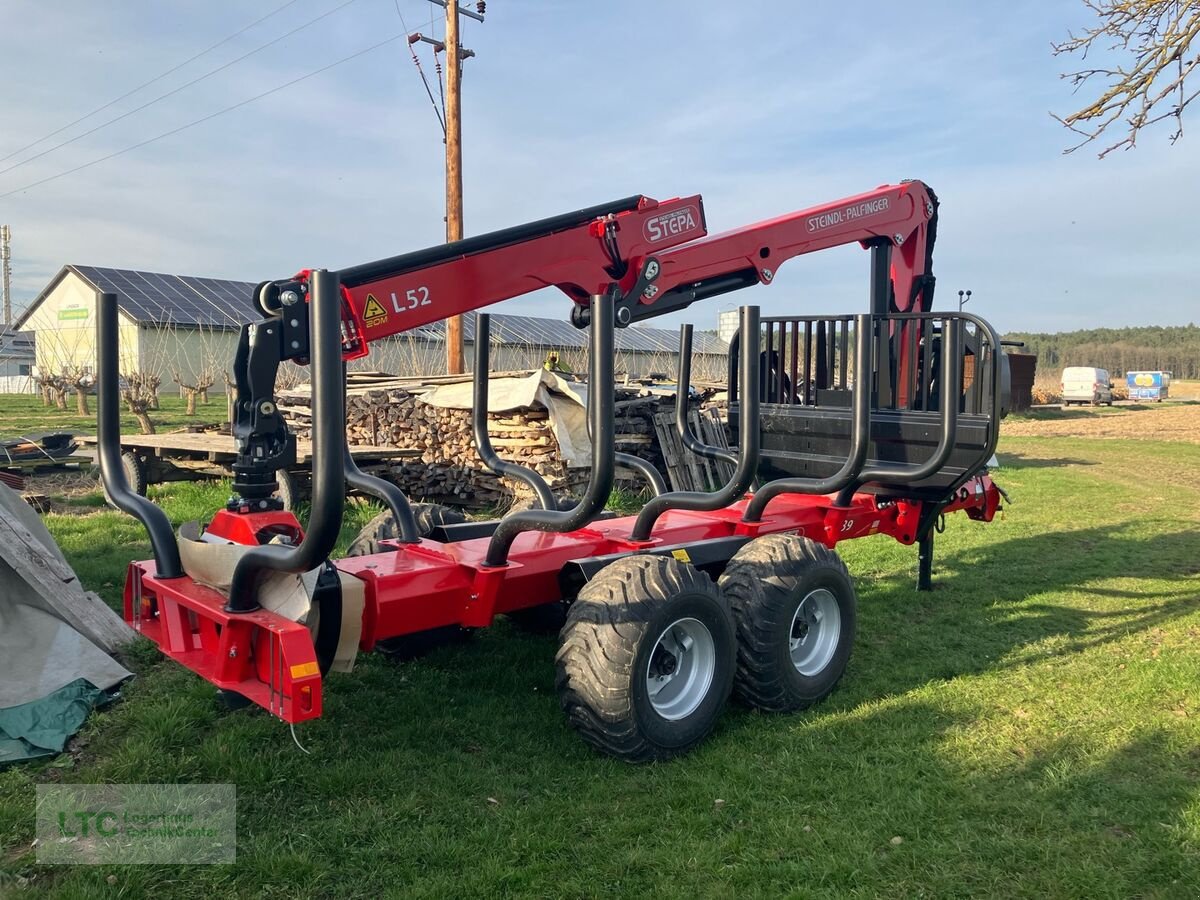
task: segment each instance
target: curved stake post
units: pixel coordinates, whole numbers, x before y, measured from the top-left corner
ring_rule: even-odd
[[[942,346],[939,374],[940,432],[939,443],[930,458],[916,468],[882,466],[863,470],[841,490],[835,502],[835,506],[844,507],[849,505],[858,486],[873,482],[908,484],[930,477],[938,472],[952,453],[956,438],[963,369],[962,342],[963,320],[947,318],[943,320]]]
[[[706,511],[721,509],[740,499],[753,481],[759,459],[761,441],[759,408],[760,368],[758,362],[760,340],[759,307],[745,306],[740,309],[739,347],[740,359],[741,428],[739,434],[739,450],[734,473],[729,482],[718,491],[712,493],[679,491],[663,494],[650,500],[636,519],[631,539],[640,542],[648,541],[655,523],[664,512],[671,509]]]
[[[677,379],[677,392],[675,408],[675,424],[683,445],[686,449],[699,456],[712,460],[726,462],[736,467],[737,463],[737,456],[726,449],[706,444],[691,432],[687,418],[690,407],[690,392],[693,325],[689,323],[680,326],[680,354]]]
[[[819,495],[832,493],[845,487],[862,469],[866,461],[870,442],[871,374],[873,370],[871,354],[874,327],[873,316],[861,314],[855,318],[855,388],[853,394],[851,424],[851,448],[846,460],[836,473],[823,479],[802,477],[782,478],[766,483],[754,494],[744,513],[743,522],[759,523],[768,503],[777,496],[788,493]]]
[[[478,313],[475,322],[472,422],[472,428],[477,454],[488,469],[499,476],[513,478],[523,482],[532,489],[541,508],[545,510],[557,510],[557,502],[549,486],[539,474],[530,468],[503,459],[494,451],[487,429],[490,380],[490,314]]]
[[[344,445],[344,458],[345,480],[352,487],[374,497],[384,503],[391,512],[399,532],[399,542],[412,544],[420,542],[420,536],[413,512],[406,496],[396,485],[383,479],[362,471],[357,465],[350,450],[347,433]],[[342,373],[343,397],[346,392],[346,369],[343,362]]]
[[[254,547],[239,560],[233,574],[226,611],[234,613],[251,612],[258,608],[257,591],[260,579],[270,571],[297,573],[309,571],[325,561],[333,549],[339,534],[345,505],[345,421],[340,330],[340,288],[337,274],[324,270],[313,270],[311,274],[311,297],[309,305],[311,360],[313,391],[312,479],[312,503],[308,527],[300,544],[294,547],[263,545]]]
[[[177,543],[169,519],[161,508],[130,489],[121,461],[120,426],[118,301],[116,293],[97,293],[97,402],[98,408],[97,431],[97,447],[103,484],[113,504],[142,523],[149,535],[156,563],[156,575],[161,578],[178,578],[184,575]]]
[[[504,567],[507,563],[508,552],[517,536],[525,531],[568,532],[582,527],[593,521],[604,508],[612,489],[615,465],[614,455],[614,299],[612,293],[592,296],[589,372],[589,411],[591,431],[592,470],[585,493],[577,505],[567,512],[553,509],[525,510],[510,514],[500,521],[491,539],[485,559],[486,567]]]

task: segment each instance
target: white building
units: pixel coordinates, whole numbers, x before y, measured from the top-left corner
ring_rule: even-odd
[[[95,371],[96,296],[100,291],[118,294],[121,371],[158,374],[164,387],[171,384],[177,371],[186,381],[207,370],[215,374],[214,392],[224,391],[223,373],[230,371],[241,325],[262,318],[252,302],[254,283],[96,267],[65,265],[16,323],[36,336],[36,373],[61,374],[66,367]],[[492,372],[541,368],[549,353],[559,353],[560,365],[578,373],[586,370],[587,333],[566,322],[571,302],[563,298],[561,319],[498,314],[492,316]],[[352,364],[355,369],[381,370],[400,375],[441,374],[445,367],[444,326],[436,322],[373,344],[369,356]],[[638,326],[615,331],[616,370],[619,375],[674,378],[678,361],[678,331]],[[693,339],[693,377],[700,382],[724,379],[728,347],[711,333],[698,332]],[[475,315],[464,315],[464,337],[468,368],[473,354]],[[288,366],[284,378],[304,377]]]
[[[32,379],[33,368],[35,363],[34,335],[30,332],[0,327],[0,393],[35,393],[35,386]]]
[[[60,373],[67,367],[95,371],[96,301],[99,292],[112,292],[118,295],[121,370],[158,373],[166,386],[177,373],[187,381],[207,370],[215,374],[214,392],[225,390],[222,374],[231,363],[241,325],[261,318],[252,305],[253,283],[97,267],[65,265],[20,317],[15,326],[33,332],[36,339],[36,373]]]

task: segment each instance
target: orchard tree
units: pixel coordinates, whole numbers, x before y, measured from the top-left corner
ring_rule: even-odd
[[[1055,56],[1076,55],[1082,68],[1061,76],[1091,98],[1076,111],[1054,118],[1083,139],[1063,152],[1069,153],[1103,138],[1104,147],[1098,154],[1101,159],[1116,149],[1133,149],[1141,129],[1166,121],[1170,122],[1169,141],[1173,144],[1183,136],[1183,111],[1200,93],[1194,81],[1188,85],[1188,78],[1200,64],[1200,44],[1195,40],[1200,33],[1200,0],[1083,0],[1084,5],[1095,15],[1096,23],[1079,33],[1069,33],[1066,42],[1052,45]]]

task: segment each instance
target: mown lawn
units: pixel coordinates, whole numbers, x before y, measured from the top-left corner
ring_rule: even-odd
[[[52,406],[44,406],[40,397],[20,395],[0,395],[0,439],[9,438],[54,431],[69,431],[79,434],[96,434],[96,396],[88,397],[90,416],[78,416],[74,396],[68,397],[68,409],[64,411]],[[160,410],[150,412],[150,418],[160,432],[189,425],[213,424],[226,420],[226,401],[223,394],[211,394],[209,403],[198,405],[197,415],[189,417],[185,413],[185,400],[164,390],[160,397]],[[136,418],[123,407],[121,421],[123,433],[138,434]]]
[[[916,552],[876,537],[842,548],[860,591],[859,639],[846,678],[825,705],[806,713],[778,719],[731,707],[710,740],[689,758],[638,768],[597,756],[572,734],[558,710],[552,683],[553,639],[527,636],[502,626],[412,664],[362,656],[357,672],[329,678],[324,719],[297,728],[302,754],[283,725],[263,714],[218,712],[209,686],[145,648],[133,658],[139,674],[120,703],[91,717],[71,757],[0,772],[0,865],[29,880],[21,896],[343,897],[574,896],[1193,897],[1200,893],[1200,447],[1183,443],[1020,436],[1002,441],[999,479],[1016,502],[990,527],[952,516],[938,545],[936,591],[915,593]],[[238,789],[238,862],[217,867],[37,867],[31,849],[34,784],[50,780],[122,782],[234,782]],[[49,523],[86,583],[116,602],[125,562],[149,553],[139,530],[119,514],[53,515]],[[160,494],[175,520],[201,515],[223,498],[222,488],[177,485]]]

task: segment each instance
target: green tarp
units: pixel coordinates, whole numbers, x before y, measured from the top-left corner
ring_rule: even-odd
[[[0,766],[45,756],[55,755],[63,750],[67,739],[76,733],[92,709],[110,702],[113,695],[96,687],[85,679],[79,678],[43,697],[17,706],[0,709]]]

